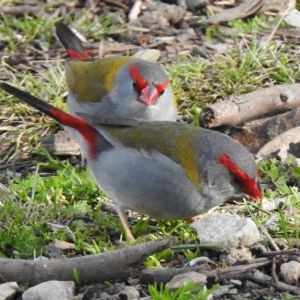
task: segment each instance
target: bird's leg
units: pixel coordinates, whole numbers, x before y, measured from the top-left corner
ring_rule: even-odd
[[[81,151],[81,167],[84,168],[87,166],[87,159],[84,154],[82,150]]]
[[[125,232],[125,234],[129,242],[132,243],[135,241],[135,238],[134,238],[130,229],[129,226],[127,219],[125,215],[125,211],[124,208],[118,207],[116,204],[116,209],[120,219]]]

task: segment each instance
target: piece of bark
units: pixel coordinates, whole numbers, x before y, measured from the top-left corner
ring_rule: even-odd
[[[106,252],[101,254],[66,259],[50,260],[24,260],[0,258],[0,282],[15,281],[33,286],[43,282],[51,280],[70,281],[74,280],[73,275],[74,270],[78,273],[81,283],[90,284],[119,279],[123,280],[131,276],[136,275],[140,267],[138,264],[142,262],[146,257],[166,249],[175,244],[177,238],[171,238],[158,241],[153,241],[140,244],[130,247],[126,247],[118,250]]]
[[[246,123],[243,127],[236,129],[232,128],[230,136],[245,146],[249,151],[253,153],[257,153],[264,145],[284,132],[295,127],[300,126],[300,108],[296,108],[289,112],[272,117],[262,121],[258,120],[254,122],[250,122]]]
[[[300,153],[300,125],[287,131],[281,134],[263,146],[255,156],[257,160],[266,159],[275,156],[280,158],[283,162],[287,158],[289,154],[296,154],[298,157]]]
[[[143,284],[152,284],[156,283],[158,285],[162,283],[165,284],[171,280],[174,276],[188,272],[195,271],[207,276],[213,277],[217,277],[221,275],[224,275],[228,273],[243,273],[253,269],[256,269],[267,265],[271,263],[271,261],[266,259],[265,261],[261,262],[256,262],[252,259],[253,263],[249,264],[234,266],[224,268],[220,268],[212,270],[205,270],[201,269],[201,267],[179,268],[160,269],[146,270],[143,271],[140,278],[140,282]]]
[[[80,149],[79,145],[75,142],[69,134],[68,132],[64,131],[59,131],[58,133],[51,135],[45,136],[40,139],[42,147],[46,149],[50,154],[59,155],[79,155],[80,153]]]
[[[208,128],[217,127],[223,125],[238,125],[245,121],[271,114],[279,114],[300,106],[300,93],[299,95],[300,84],[285,84],[257,90],[251,93],[241,95],[231,100],[220,101],[204,109],[200,117],[200,123],[202,127]]]
[[[223,22],[228,22],[228,21],[246,17],[254,14],[261,9],[262,5],[263,5],[263,1],[259,0],[245,0],[237,6],[229,9],[225,9],[215,15],[214,16],[207,19],[207,22],[211,24],[215,24]]]

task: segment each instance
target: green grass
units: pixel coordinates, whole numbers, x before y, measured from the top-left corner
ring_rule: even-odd
[[[194,125],[198,122],[200,110],[213,102],[235,97],[239,95],[251,92],[263,87],[275,84],[295,83],[299,77],[298,58],[292,50],[293,45],[282,44],[274,45],[272,41],[269,46],[263,48],[259,41],[255,35],[251,43],[239,38],[235,47],[223,55],[215,55],[209,59],[193,58],[182,58],[177,62],[167,66],[174,92],[177,98],[181,114],[189,116],[193,121]]]
[[[290,248],[292,244],[290,241],[291,238],[298,240],[300,231],[299,230],[300,216],[299,218],[300,204],[299,192],[300,180],[300,169],[296,164],[294,157],[289,157],[286,161],[282,163],[275,159],[271,159],[260,163],[260,169],[263,173],[262,184],[267,184],[272,186],[272,188],[265,189],[264,196],[268,199],[282,198],[287,199],[282,207],[279,207],[278,210],[268,214],[262,211],[257,215],[253,215],[253,219],[258,225],[263,224],[271,217],[276,218],[276,227],[274,227],[270,230],[273,237],[283,237],[286,241]]]
[[[22,50],[29,46],[38,39],[42,42],[43,51],[47,51],[53,42],[54,36],[53,37],[55,23],[59,21],[69,24],[76,28],[85,28],[84,36],[88,39],[106,40],[109,36],[123,33],[127,31],[126,26],[121,24],[114,24],[113,19],[114,14],[109,14],[104,16],[92,17],[89,9],[85,8],[78,10],[72,10],[66,13],[62,19],[57,12],[55,5],[49,4],[44,6],[43,12],[37,13],[35,16],[27,15],[17,18],[13,18],[10,16],[0,12],[1,23],[0,21],[0,41],[7,44],[9,51],[15,51]]]
[[[54,174],[48,173],[43,162],[43,167],[39,167],[25,179],[15,178],[10,178],[10,183],[11,195],[3,202],[0,217],[4,225],[0,230],[1,242],[1,256],[7,257],[24,258],[32,258],[35,253],[44,254],[43,246],[56,239],[68,241],[74,243],[77,251],[84,253],[98,253],[97,247],[103,249],[104,247],[108,249],[112,248],[107,232],[115,229],[121,231],[122,229],[117,218],[109,217],[105,213],[101,213],[101,207],[99,203],[104,200],[104,195],[100,193],[95,184],[91,179],[87,170],[80,170],[76,169],[68,163],[60,164],[60,168]],[[53,230],[47,223],[53,223],[64,226],[58,230]],[[88,222],[82,220],[82,218],[89,218]],[[50,170],[52,173],[53,167],[53,163]]]
[[[56,17],[50,18],[45,19],[41,13],[34,17],[32,16],[27,16],[23,18],[12,18],[5,14],[1,14],[2,21],[0,24],[0,40],[8,43],[9,48],[11,51],[15,51],[25,47],[27,45],[31,45],[35,39],[41,37],[46,44],[45,46],[49,47],[52,37],[52,32],[54,24],[60,19]],[[16,35],[17,32],[20,35]]]
[[[192,282],[188,282],[176,290],[172,292],[170,291],[169,290],[168,286],[159,285],[161,286],[159,287],[156,285],[152,286],[151,284],[148,288],[148,290],[152,299],[157,300],[204,300],[216,290],[217,286],[207,290],[207,289],[196,284]]]

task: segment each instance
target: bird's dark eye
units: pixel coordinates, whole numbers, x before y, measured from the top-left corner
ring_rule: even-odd
[[[234,177],[234,182],[236,185],[240,185],[242,182],[242,180],[240,178],[236,177]]]
[[[135,80],[132,81],[132,85],[135,89],[137,85],[137,84]]]

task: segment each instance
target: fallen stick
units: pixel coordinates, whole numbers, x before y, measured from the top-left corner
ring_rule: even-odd
[[[300,96],[299,94],[300,84],[286,84],[257,90],[253,92],[239,96],[231,100],[220,101],[204,109],[200,117],[200,123],[202,127],[208,128],[217,127],[223,125],[237,125],[248,120],[270,114],[278,114],[300,106]]]
[[[280,281],[275,282],[272,278],[272,277],[269,276],[259,272],[257,272],[253,274],[247,274],[247,279],[251,281],[266,287],[273,287],[281,291],[287,291],[291,293],[296,295],[300,295],[300,290],[298,287],[287,284]]]
[[[266,258],[265,261],[261,261],[249,264],[228,267],[220,269],[220,268],[212,270],[204,270],[197,266],[188,268],[174,268],[164,269],[144,270],[141,275],[140,279],[140,283],[145,284],[155,284],[153,283],[159,284],[163,283],[164,284],[168,283],[174,276],[188,272],[195,271],[207,276],[216,277],[230,273],[234,273],[235,274],[248,272],[250,270],[265,266],[272,262]]]
[[[74,280],[73,274],[75,270],[78,275],[81,283],[86,284],[90,284],[102,282],[109,280],[125,279],[136,274],[139,270],[141,262],[148,256],[166,249],[175,244],[177,238],[171,238],[158,241],[153,241],[140,244],[130,247],[126,247],[118,250],[106,252],[101,254],[66,259],[48,260],[20,260],[16,259],[0,258],[0,282],[16,281],[19,283],[27,283],[30,287],[46,281],[52,280],[69,281]]]
[[[227,22],[231,20],[239,19],[245,18],[256,13],[256,12],[260,10],[263,4],[263,1],[259,0],[249,0],[245,1],[242,1],[238,6],[231,8],[222,10],[222,11],[211,17],[206,20],[207,22],[211,24],[215,24],[223,22]]]
[[[273,256],[271,257],[278,255],[295,255],[300,256],[300,250],[296,248],[294,249],[281,250],[273,251],[263,252],[259,255],[266,257],[268,257]]]

